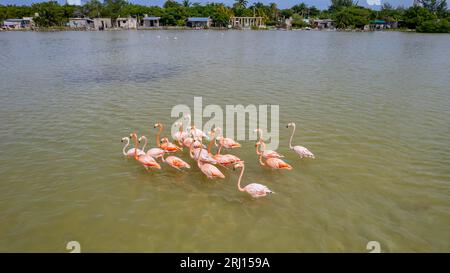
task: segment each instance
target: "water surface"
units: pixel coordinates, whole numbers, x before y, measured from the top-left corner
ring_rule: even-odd
[[[83,251],[115,251],[180,252],[184,251],[267,252],[343,251],[366,252],[367,241],[379,240],[383,252],[449,251],[450,231],[450,36],[401,33],[368,33],[248,31],[121,31],[123,32],[0,33],[0,251],[51,251],[64,252],[67,241],[80,241]],[[133,131],[149,136],[151,146],[155,145],[153,124],[158,121],[168,124],[174,121],[170,116],[171,107],[178,104],[193,106],[193,96],[203,96],[203,104],[278,104],[280,108],[280,151],[294,167],[292,172],[267,170],[258,165],[253,141],[244,141],[242,148],[231,151],[246,161],[245,182],[260,182],[278,193],[265,199],[254,200],[235,189],[238,173],[225,169],[226,180],[208,181],[194,165],[193,171],[179,172],[166,166],[160,171],[147,172],[134,162],[123,158],[121,138]],[[308,147],[316,156],[316,160],[301,160],[287,149],[290,132],[284,125],[295,120],[298,131],[293,143]],[[192,164],[186,153],[179,155]]]

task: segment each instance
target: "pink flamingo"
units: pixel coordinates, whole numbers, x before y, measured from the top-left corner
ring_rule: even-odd
[[[147,169],[150,167],[151,168],[161,169],[160,165],[159,165],[153,157],[146,155],[138,155],[137,150],[135,150],[135,153],[134,158],[140,163]],[[136,133],[132,133],[130,136],[130,138],[134,140],[135,144],[136,149],[138,145],[138,141]]]
[[[191,117],[190,114],[185,114],[184,117],[188,121],[187,123],[188,125],[185,131],[192,134],[193,138],[198,139],[204,138],[208,138],[208,136],[201,130],[195,127],[195,125],[192,125]]]
[[[282,160],[278,158],[267,158],[265,162],[262,159],[262,154],[263,153],[259,154],[259,161],[262,166],[267,166],[274,169],[281,169],[292,170],[292,167],[288,164]],[[265,143],[260,141],[258,141],[255,146],[256,146],[257,151],[259,145],[263,145],[265,149]]]
[[[166,163],[172,167],[176,169],[181,171],[181,168],[185,168],[190,169],[190,165],[181,159],[175,156],[169,156],[166,158],[162,157],[162,161]]]
[[[234,170],[241,168],[241,171],[237,184],[239,191],[243,192],[247,192],[248,194],[254,198],[258,198],[267,196],[269,194],[275,193],[272,191],[267,187],[261,184],[256,183],[252,183],[247,185],[242,188],[241,185],[241,181],[244,172],[245,166],[243,161],[240,162],[236,163],[233,167]]]
[[[200,156],[198,156],[197,159],[196,158],[198,166],[202,172],[206,175],[208,179],[221,178],[225,178],[224,174],[216,167],[215,166],[208,163],[206,163],[202,161]]]
[[[150,148],[146,153],[146,155],[150,156],[156,159],[160,158],[164,155],[165,151],[163,149],[159,148]],[[141,136],[139,139],[139,144],[143,138],[145,142],[144,143],[143,150],[145,153],[145,148],[148,142],[148,140],[145,136]]]
[[[183,149],[172,143],[171,143],[167,137],[165,137],[161,139],[161,148],[165,150],[167,152],[173,152],[180,151]]]
[[[173,138],[174,139],[178,141],[179,146],[183,146],[183,140],[189,137],[189,134],[187,132],[183,131],[183,124],[182,122],[178,122],[174,124],[179,127],[179,131],[174,133]]]
[[[306,157],[307,158],[315,158],[314,154],[311,152],[306,148],[302,146],[292,146],[292,140],[295,132],[296,126],[294,122],[290,122],[286,127],[286,128],[293,127],[293,130],[291,135],[289,144],[289,148],[294,151],[302,158]]]
[[[126,148],[130,145],[130,139],[129,137],[126,137],[122,138],[121,142],[127,141],[127,142],[123,148],[123,155],[129,157],[134,157],[135,151],[136,148],[132,148],[127,151],[126,152]],[[142,155],[146,153],[143,152],[143,150],[137,149],[137,151],[138,155]]]
[[[220,144],[224,147],[228,149],[238,148],[242,145],[232,139],[230,138],[226,138],[222,136],[220,136],[219,139],[219,144]],[[219,127],[218,127],[214,129],[215,132],[218,131],[222,133],[222,129]]]
[[[264,158],[279,158],[284,157],[284,156],[275,151],[271,150],[265,150],[261,152],[257,149],[256,151],[259,156],[260,152]],[[260,142],[264,142],[262,138],[262,130],[258,128],[253,131],[258,133],[260,133],[259,136],[258,141]]]
[[[196,141],[193,141],[190,147],[190,151],[189,151],[191,158],[197,161],[198,160],[202,161],[203,162],[214,164],[217,164],[217,161],[209,154],[207,150],[202,148],[202,143],[198,140],[194,140]]]
[[[219,148],[216,155],[212,155],[211,150],[213,142],[215,145],[216,143],[215,133],[216,132],[212,131],[209,133],[211,138],[208,148],[208,152],[217,162],[219,164],[225,167],[226,167],[237,162],[241,161],[241,159],[231,154],[223,154],[225,155],[220,154],[220,151],[222,147],[222,145],[221,144]]]
[[[180,151],[181,149],[181,148],[170,142],[168,142],[161,144],[160,134],[161,134],[164,129],[164,125],[161,123],[156,123],[154,126],[154,128],[159,128],[159,130],[156,136],[157,147],[158,147],[168,152],[173,152]]]

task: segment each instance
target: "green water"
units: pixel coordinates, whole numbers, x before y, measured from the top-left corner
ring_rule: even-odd
[[[125,31],[117,32],[0,33],[0,251],[66,252],[67,241],[79,241],[83,252],[111,251],[168,252],[194,251],[257,252],[366,252],[367,241],[378,241],[385,252],[450,251],[450,36],[400,33],[366,33],[254,31],[168,31]],[[254,141],[240,141],[244,147],[231,151],[246,161],[243,184],[254,182],[265,184],[278,193],[267,198],[254,200],[236,189],[238,173],[224,169],[226,180],[208,181],[184,152],[177,155],[193,165],[192,171],[179,172],[164,165],[162,170],[148,172],[132,160],[123,158],[121,138],[133,131],[147,135],[154,147],[154,122],[172,123],[171,108],[179,103],[193,106],[194,96],[203,96],[203,105],[218,104],[224,108],[226,104],[278,104],[280,111],[280,146],[278,150],[293,167],[292,171],[274,171],[259,166],[254,151]],[[287,148],[290,132],[284,125],[291,121],[298,123],[294,144],[305,146],[315,153],[316,160],[301,160]]]

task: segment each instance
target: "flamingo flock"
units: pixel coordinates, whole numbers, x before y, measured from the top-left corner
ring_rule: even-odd
[[[180,129],[171,136],[176,143],[172,143],[167,137],[160,137],[164,130],[164,124],[157,122],[153,128],[158,130],[155,136],[157,147],[150,148],[146,151],[148,140],[146,136],[142,136],[138,137],[137,133],[132,133],[127,137],[122,138],[122,142],[125,142],[122,152],[125,157],[132,158],[142,165],[145,169],[162,169],[160,164],[164,163],[179,171],[186,169],[191,169],[191,165],[179,157],[171,154],[181,152],[186,148],[192,160],[196,163],[199,170],[209,179],[223,179],[226,177],[219,168],[226,168],[233,167],[233,170],[241,170],[237,183],[237,187],[239,191],[248,193],[251,197],[256,198],[263,197],[274,192],[264,185],[256,183],[250,183],[242,188],[241,183],[245,168],[245,162],[238,157],[232,154],[222,154],[222,149],[235,149],[241,147],[241,144],[232,139],[221,136],[221,128],[218,127],[207,133],[202,131],[191,124],[191,117],[187,114],[184,118],[188,121],[189,126],[184,130],[182,121],[174,124]],[[254,130],[257,134],[257,141],[255,145],[257,158],[261,166],[272,169],[285,170],[293,170],[292,166],[287,163],[282,159],[284,156],[276,151],[265,149],[266,145],[262,137],[262,130],[258,128]],[[314,158],[314,154],[306,148],[302,146],[292,146],[292,142],[295,132],[295,123],[291,122],[285,127],[293,128],[289,143],[289,149],[294,151],[301,158]],[[208,147],[203,144],[203,140],[209,140]],[[215,154],[211,151],[213,144],[217,150]],[[141,149],[139,149],[139,143],[144,143]],[[131,143],[135,144],[133,148],[130,147]]]

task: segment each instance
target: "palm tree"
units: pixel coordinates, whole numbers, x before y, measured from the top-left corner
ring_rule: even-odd
[[[237,9],[245,9],[248,3],[248,1],[246,0],[235,0],[234,7]]]
[[[189,0],[185,0],[182,2],[184,7],[190,7],[191,6],[191,2]]]

